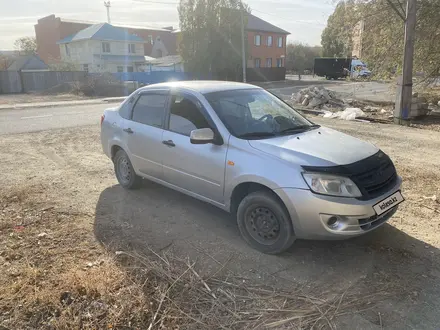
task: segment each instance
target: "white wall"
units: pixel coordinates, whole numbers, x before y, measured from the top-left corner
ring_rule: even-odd
[[[146,64],[139,66],[138,71],[148,72],[155,71],[167,71],[180,72],[184,72],[184,64],[182,63],[177,63],[177,64],[170,66],[166,66],[154,65]]]
[[[105,54],[110,55],[129,55],[144,56],[144,42],[134,42],[112,41],[89,40],[90,45],[91,49],[95,55]],[[110,43],[110,53],[106,53],[102,52],[102,43],[104,42]],[[129,53],[128,44],[135,44],[135,54]]]
[[[93,55],[91,52],[89,42],[88,40],[84,40],[66,44],[59,44],[61,56],[62,61],[72,63],[76,65],[82,69],[82,64],[93,63]]]
[[[152,50],[150,56],[155,58],[168,56],[169,54],[169,53],[164,44],[159,36],[158,36],[155,41],[153,45]],[[160,55],[161,53],[161,57]]]
[[[109,41],[110,45],[110,53],[104,53],[102,50],[102,43],[108,41],[92,40],[84,40],[82,41],[76,41],[71,43],[59,45],[61,54],[62,61],[74,64],[78,70],[83,70],[84,64],[88,64],[89,68],[89,72],[117,72],[117,66],[123,66],[125,71],[127,70],[127,66],[133,66],[134,71],[137,71],[134,62],[115,63],[110,60],[104,60],[96,55],[116,55],[139,56],[144,56],[144,49],[143,42],[135,42],[135,53],[129,53],[129,44],[133,42],[115,41]],[[67,46],[68,52],[65,50]]]

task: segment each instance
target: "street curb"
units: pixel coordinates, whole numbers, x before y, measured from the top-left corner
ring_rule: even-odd
[[[115,97],[113,98],[99,99],[80,101],[73,101],[57,102],[49,103],[51,102],[43,103],[28,103],[16,104],[12,105],[0,106],[0,111],[5,110],[21,110],[39,108],[48,108],[64,106],[79,106],[97,104],[101,104],[120,103],[124,101],[127,97]]]

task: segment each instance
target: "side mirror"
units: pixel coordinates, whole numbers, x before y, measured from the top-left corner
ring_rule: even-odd
[[[201,128],[203,129],[198,129],[191,131],[190,136],[190,142],[193,144],[204,144],[213,143],[214,141],[215,135],[212,129],[208,128]]]

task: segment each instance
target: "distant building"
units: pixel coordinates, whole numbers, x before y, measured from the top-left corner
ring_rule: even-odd
[[[247,14],[247,24],[245,28],[247,35],[248,42],[247,53],[247,67],[250,68],[285,67],[285,62],[287,46],[287,37],[290,33],[262,19],[251,14]],[[177,35],[177,42],[180,38],[180,30],[177,29],[172,32]]]
[[[180,72],[184,72],[184,66],[182,58],[180,55],[171,55],[156,59],[148,59],[146,65],[142,66],[141,70],[146,72],[157,71],[165,71]]]
[[[247,24],[246,28],[248,39],[248,53],[247,67],[250,68],[285,67],[286,49],[287,37],[290,33],[259,18],[251,14],[247,14]]]
[[[140,66],[145,63],[144,50],[144,40],[136,35],[131,34],[125,29],[113,26],[107,23],[100,23],[86,28],[57,42],[58,43],[62,62],[71,63],[76,66],[78,70],[83,70],[89,72],[136,72]]]
[[[17,55],[13,57],[10,65],[8,66],[7,71],[19,71],[23,72],[30,71],[48,71],[49,67],[44,61],[35,54],[29,55]]]
[[[47,63],[55,62],[61,60],[61,52],[57,42],[71,35],[98,23],[94,22],[71,20],[58,17],[52,14],[46,17],[39,19],[35,26],[35,30],[37,43],[37,54]],[[173,27],[157,28],[138,26],[113,24],[114,27],[124,28],[129,34],[133,34],[144,40],[143,47],[143,55],[154,57],[158,57],[177,54],[177,48],[176,35],[173,31]]]
[[[366,21],[362,20],[357,23],[353,29],[352,44],[353,42],[352,57],[361,58],[362,58],[363,44],[363,38],[365,27],[365,22]]]

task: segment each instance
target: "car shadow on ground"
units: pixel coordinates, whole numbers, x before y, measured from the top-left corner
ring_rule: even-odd
[[[346,241],[297,241],[288,252],[278,256],[264,255],[247,246],[240,236],[234,218],[227,213],[213,206],[156,184],[146,181],[141,190],[127,191],[118,185],[106,188],[100,195],[96,208],[94,229],[97,239],[112,250],[133,250],[141,254],[149,254],[151,249],[158,252],[167,251],[181,257],[196,260],[200,271],[210,273],[221,265],[226,265],[225,269],[241,276],[263,283],[287,287],[299,284],[304,287],[341,292],[345,290],[356,290],[361,294],[367,294],[374,290],[391,290],[393,294],[378,306],[362,313],[362,320],[373,330],[376,326],[391,329],[437,329],[440,322],[440,285],[439,250],[422,242],[387,224],[364,236]],[[341,322],[343,328],[351,328],[355,325],[349,320]],[[378,318],[378,308],[381,314]]]

